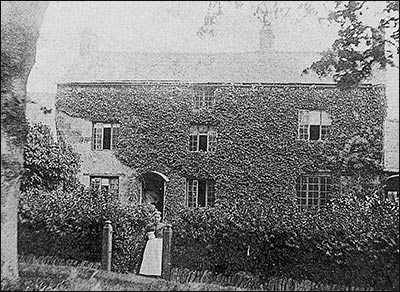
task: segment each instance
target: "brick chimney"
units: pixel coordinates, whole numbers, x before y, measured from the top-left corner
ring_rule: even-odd
[[[96,34],[93,31],[86,27],[82,32],[80,38],[80,42],[79,55],[85,55],[98,49],[98,38]]]
[[[261,53],[270,52],[273,50],[274,46],[274,42],[275,36],[270,26],[264,26],[260,31],[260,45],[259,50]]]

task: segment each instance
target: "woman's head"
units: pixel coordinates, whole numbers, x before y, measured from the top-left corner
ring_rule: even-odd
[[[161,212],[157,210],[158,211],[155,211],[152,215],[153,220],[156,222],[160,222],[161,220]]]

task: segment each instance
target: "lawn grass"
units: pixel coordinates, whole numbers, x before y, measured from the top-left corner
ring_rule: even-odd
[[[122,274],[111,272],[108,273],[104,271],[86,267],[60,266],[37,263],[29,263],[19,262],[19,278],[18,282],[14,283],[7,282],[2,280],[1,285],[1,291],[246,291],[241,288],[199,283],[181,283],[152,278],[133,274]]]

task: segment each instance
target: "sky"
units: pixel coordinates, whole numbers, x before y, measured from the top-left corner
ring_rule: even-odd
[[[99,38],[99,49],[104,51],[199,52],[241,52],[258,50],[260,23],[252,14],[255,5],[249,2],[240,9],[229,3],[223,3],[224,14],[219,18],[218,23],[215,27],[216,35],[199,37],[196,33],[202,25],[208,8],[208,1],[62,1],[50,1],[41,29],[37,47],[37,57],[28,82],[28,92],[55,92],[57,81],[78,56],[80,34],[84,28],[90,28]],[[276,48],[281,51],[322,51],[328,48],[336,36],[337,28],[320,25],[314,17],[308,17],[297,21],[291,20],[280,20],[273,24]],[[281,7],[288,6],[295,14],[298,2],[284,2]],[[326,1],[315,4],[322,7]]]
[[[50,1],[41,29],[37,45],[36,61],[29,76],[27,88],[27,92],[56,92],[56,84],[79,55],[80,34],[87,27],[99,37],[99,50],[106,51],[176,52],[240,52],[257,51],[259,47],[259,34],[261,24],[254,14],[256,1],[247,1],[239,10],[231,3],[223,2],[223,14],[219,17],[214,36],[208,35],[200,37],[196,34],[203,24],[210,1]],[[321,52],[329,48],[337,36],[338,26],[322,24],[313,16],[301,17],[303,10],[298,10],[299,1],[279,1],[279,8],[290,7],[289,18],[275,20],[271,25],[275,35],[275,49],[279,51],[306,51]],[[369,1],[369,8],[363,15],[365,21],[372,24],[377,22],[380,18],[376,11],[383,9],[384,2]],[[398,120],[398,68],[397,79],[390,83],[394,88],[389,107],[390,115]],[[334,1],[314,1],[313,6],[321,16],[334,6]],[[273,1],[269,1],[267,5],[273,5]]]

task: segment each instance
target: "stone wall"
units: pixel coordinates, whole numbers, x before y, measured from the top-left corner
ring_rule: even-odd
[[[399,121],[393,120],[386,120],[384,126],[384,170],[391,172],[399,172]]]
[[[74,118],[61,111],[56,111],[56,120],[57,134],[58,138],[63,140],[71,144],[76,152],[81,155],[81,169],[78,177],[81,183],[88,187],[90,184],[90,175],[101,176],[119,176],[119,193],[121,201],[136,201],[137,189],[136,179],[137,175],[135,170],[120,163],[111,150],[92,150],[92,122],[88,120],[80,118]]]

